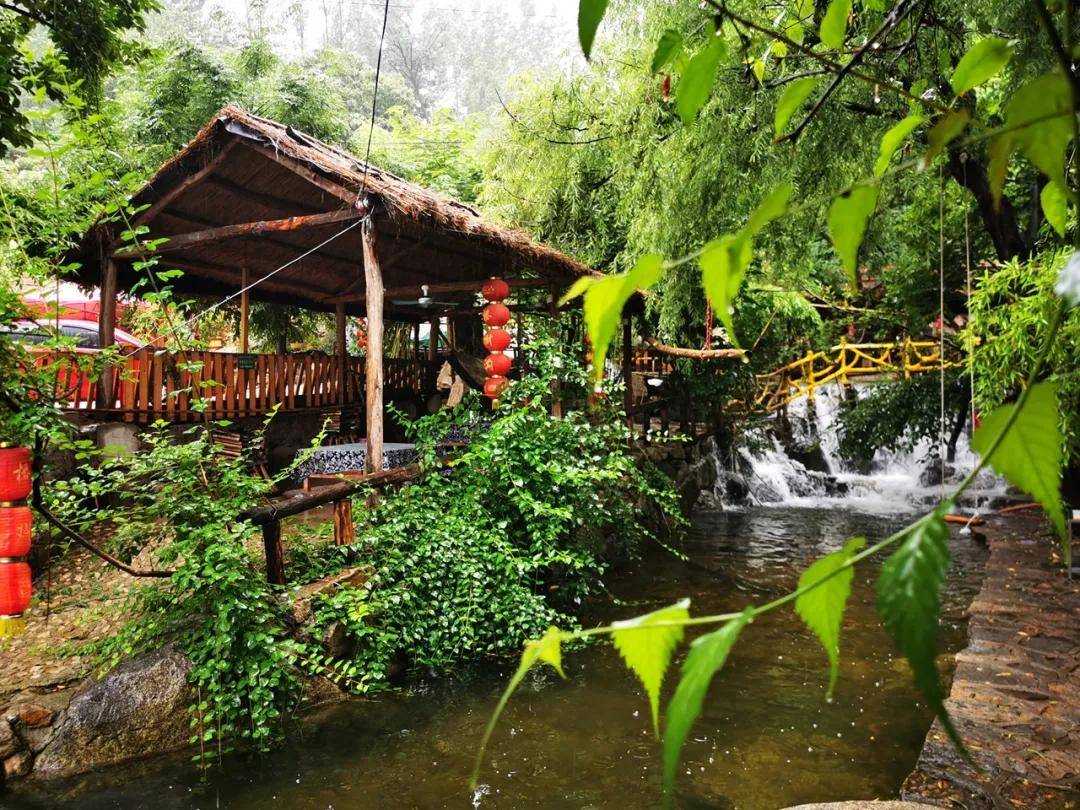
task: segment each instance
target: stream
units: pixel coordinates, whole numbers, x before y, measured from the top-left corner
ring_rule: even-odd
[[[203,777],[184,755],[135,763],[43,789],[29,787],[5,798],[11,808],[73,807],[172,810],[203,808],[314,810],[377,808],[654,808],[660,796],[660,745],[653,740],[647,704],[638,685],[610,646],[595,645],[564,655],[566,682],[547,669],[534,670],[510,705],[494,738],[479,789],[473,794],[466,785],[482,729],[511,670],[483,672],[462,680],[432,679],[409,692],[335,706],[293,733],[288,747],[264,758],[229,759]],[[749,626],[710,691],[705,708],[687,744],[678,779],[678,807],[765,810],[811,801],[894,796],[917,757],[932,716],[917,700],[905,661],[895,656],[873,609],[873,580],[879,560],[857,572],[842,634],[842,671],[833,703],[826,702],[827,669],[825,655],[791,610],[779,611]],[[611,594],[623,602],[592,606],[585,623],[633,615],[689,596],[694,613],[728,611],[771,598],[794,587],[800,569],[855,534],[875,540],[902,526],[909,515],[857,512],[838,503],[830,507],[753,506],[744,510],[698,511],[686,542],[687,562],[657,550],[608,580]],[[953,653],[965,644],[964,610],[977,589],[985,550],[973,540],[953,530],[953,564],[942,620],[942,650]]]

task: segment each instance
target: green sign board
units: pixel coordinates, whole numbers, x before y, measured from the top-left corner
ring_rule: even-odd
[[[256,364],[256,355],[252,354],[238,354],[236,357],[236,367],[241,370],[251,370],[255,368]]]

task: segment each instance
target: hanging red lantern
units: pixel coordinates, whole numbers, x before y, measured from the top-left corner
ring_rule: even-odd
[[[29,448],[0,444],[0,502],[11,502],[25,499],[30,494],[32,477],[30,452]]]
[[[484,384],[483,391],[484,395],[492,399],[496,399],[500,397],[509,386],[509,382],[505,377],[499,376],[487,377]]]
[[[0,561],[0,617],[17,617],[24,613],[29,606],[31,597],[31,568],[26,562],[6,561]]]
[[[486,332],[483,338],[483,344],[486,349],[491,352],[499,352],[503,351],[509,347],[511,343],[511,336],[506,330],[499,328],[495,328]]]
[[[512,359],[507,355],[500,352],[493,352],[486,357],[483,362],[484,368],[488,375],[495,376],[504,376],[508,373],[512,366]]]
[[[486,306],[483,311],[483,320],[486,325],[494,327],[502,327],[510,320],[510,311],[503,303],[491,303]]]
[[[32,516],[29,507],[20,505],[0,504],[0,558],[22,557],[28,554],[31,545],[32,533]]]
[[[486,300],[490,302],[499,302],[504,300],[510,295],[510,288],[508,283],[501,279],[493,278],[482,284],[481,293]]]

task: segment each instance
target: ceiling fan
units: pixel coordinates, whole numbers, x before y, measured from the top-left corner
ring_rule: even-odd
[[[413,306],[425,309],[443,309],[461,306],[461,301],[439,301],[429,295],[429,285],[421,285],[421,295],[415,299],[396,299],[392,300],[392,304],[399,306]]]

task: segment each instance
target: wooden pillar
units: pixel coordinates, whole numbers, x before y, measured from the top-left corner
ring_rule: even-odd
[[[623,321],[623,332],[622,339],[623,343],[622,372],[624,383],[624,408],[628,427],[633,429],[633,418],[631,414],[633,403],[633,372],[632,339],[632,317],[628,314]]]
[[[345,498],[333,503],[333,529],[335,546],[348,546],[355,542],[355,527],[353,521],[351,503],[351,498]]]
[[[249,286],[249,272],[247,267],[243,267],[241,273],[241,283],[242,291],[240,297],[240,322],[239,335],[240,349],[241,353],[249,353],[249,308],[250,304],[249,293],[246,288]]]
[[[456,350],[456,336],[455,319],[451,317],[447,317],[447,343],[449,351],[452,353]]]
[[[429,327],[430,327],[428,353],[428,360],[433,362],[437,360],[438,344],[438,339],[440,328],[440,318],[437,316],[431,319]]]
[[[551,396],[551,415],[557,418],[561,418],[563,414],[562,404],[559,383],[557,379],[553,379],[550,384]],[[558,288],[553,286],[550,292],[549,309],[549,313],[552,318],[557,321],[559,315],[558,302],[559,293]]]
[[[421,356],[420,347],[420,323],[418,320],[414,325],[413,333],[414,353],[414,358],[419,360]]]
[[[117,279],[118,269],[116,260],[106,255],[102,261],[102,279],[100,293],[99,324],[99,348],[104,350],[115,344],[115,329],[117,294]],[[111,408],[116,406],[114,391],[115,373],[111,365],[105,365],[101,371],[101,377],[98,388],[97,401],[98,406]]]
[[[347,320],[345,303],[336,303],[335,308],[336,328],[335,351],[339,365],[338,385],[339,389],[338,404],[343,405],[348,401],[348,367],[349,361],[346,334]]]
[[[267,581],[272,584],[285,585],[286,581],[284,568],[283,549],[281,539],[281,527],[279,521],[273,521],[263,525],[262,530],[266,563],[266,571]]]
[[[383,402],[383,320],[384,286],[376,250],[374,222],[369,216],[362,225],[362,236],[367,316],[366,401],[366,423],[367,441],[365,471],[372,472],[382,470],[384,409]]]

